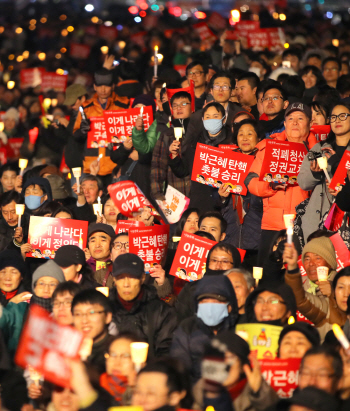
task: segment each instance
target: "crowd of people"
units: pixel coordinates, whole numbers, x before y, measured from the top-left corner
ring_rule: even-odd
[[[88,32],[79,39],[92,47],[89,64],[64,57],[63,64],[67,61],[68,85],[65,92],[41,91],[40,85],[25,89],[0,85],[0,101],[3,129],[0,133],[0,150],[6,155],[0,169],[0,357],[1,410],[20,411],[103,411],[113,406],[139,405],[146,411],[171,411],[179,408],[200,410],[212,406],[215,411],[310,410],[347,410],[350,405],[350,349],[340,343],[332,328],[337,323],[350,341],[350,224],[350,169],[340,190],[328,187],[350,146],[350,52],[349,29],[337,27],[337,46],[333,45],[330,27],[312,36],[302,32],[286,33],[289,42],[282,51],[248,49],[245,39],[228,40],[226,30],[216,30],[217,38],[210,45],[189,28],[188,35],[175,30],[169,40],[156,28],[146,33],[144,48],[123,31],[123,47],[114,39],[108,43],[111,55],[99,54],[100,41]],[[76,328],[93,345],[86,359],[66,361],[71,373],[70,387],[57,386],[40,374],[38,379],[30,366],[23,370],[14,361],[26,321],[34,305],[41,307],[57,324]],[[141,257],[129,252],[129,231],[118,232],[118,222],[128,220],[150,227],[160,224],[150,207],[141,208],[130,217],[117,206],[107,186],[123,181],[133,181],[163,218],[167,186],[173,187],[190,200],[179,221],[171,225],[168,250],[161,263],[146,269]],[[298,386],[289,398],[281,398],[263,377],[260,364],[245,334],[238,331],[240,324],[264,324],[278,327],[276,359],[300,359]],[[244,182],[247,194],[232,193],[227,183],[209,185],[191,177],[198,142],[215,149],[222,145],[253,160]],[[28,239],[30,221],[33,216],[88,221],[86,248],[70,244],[60,246],[49,261]],[[104,112],[151,107],[154,119],[146,131],[143,117],[138,115],[130,134],[105,146],[93,146],[87,141],[93,118],[103,116]],[[268,141],[304,144],[308,151],[293,182],[260,178]],[[188,282],[169,274],[183,232],[215,242],[207,256],[203,278]],[[148,360],[140,367],[132,361],[132,343],[148,342]],[[40,67],[38,60],[22,60],[13,64],[11,78],[18,82],[21,69]],[[156,45],[163,58],[155,78],[153,51]],[[294,215],[293,236],[286,232],[284,215]],[[9,151],[11,139],[24,138],[18,152]],[[317,134],[314,126],[330,126],[324,138]],[[260,282],[253,277],[254,266],[264,269]],[[52,69],[55,57],[47,54],[46,69]],[[25,171],[19,169],[18,158],[29,160]],[[320,157],[327,158],[327,174],[317,161]],[[327,270],[326,278],[319,280],[319,267]],[[18,216],[15,206],[24,205],[24,215]],[[183,76],[172,66],[185,65]],[[181,128],[182,139],[175,138],[175,128]],[[11,35],[1,40],[13,47]],[[95,213],[95,204],[102,204],[102,213]],[[98,287],[108,287],[108,297],[102,293]],[[49,108],[43,105],[44,98],[50,98]],[[77,179],[75,169],[81,168],[81,176]]]

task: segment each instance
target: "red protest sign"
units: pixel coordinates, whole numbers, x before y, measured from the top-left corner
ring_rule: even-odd
[[[337,191],[340,191],[345,183],[345,179],[347,174],[347,171],[350,170],[350,151],[346,150],[345,151],[338,166],[329,186],[329,188],[331,188]]]
[[[169,225],[155,225],[148,227],[137,227],[129,229],[129,253],[137,254],[143,261],[145,265],[145,272],[148,273],[150,269],[156,264],[161,264],[166,255],[169,241]]]
[[[324,223],[324,226],[330,231],[337,232],[341,226],[344,218],[345,212],[340,209],[336,203],[333,203],[329,210],[328,215]]]
[[[43,72],[42,77],[41,90],[45,92],[49,90],[53,90],[57,92],[65,92],[67,85],[68,75],[63,74],[63,75],[58,74],[53,72]]]
[[[1,164],[5,164],[7,161],[7,151],[6,147],[1,147],[0,150],[0,162]]]
[[[134,182],[128,180],[126,181],[120,181],[108,186],[108,191],[112,200],[116,206],[122,214],[128,217],[133,217],[135,212],[137,213],[145,208],[149,208],[151,210],[151,214],[159,216],[160,215],[156,211],[152,205],[147,199],[142,192]]]
[[[219,145],[218,148],[222,150],[231,150],[231,151],[240,148],[237,145],[233,144],[225,144],[223,145]]]
[[[269,49],[272,50],[284,49],[285,39],[285,34],[283,29],[281,28],[265,28],[267,29],[263,29],[268,33],[269,41]]]
[[[222,16],[222,15],[217,12],[212,12],[207,22],[208,25],[214,29],[218,31],[225,29],[227,26],[228,20]]]
[[[45,69],[36,67],[37,68],[22,69],[20,72],[20,87],[23,89],[28,88],[32,88],[36,87],[41,84],[42,78],[43,73],[45,73]]]
[[[192,234],[183,231],[169,274],[191,282],[200,279],[204,276],[206,269],[206,262],[209,250],[217,243],[214,241]]]
[[[42,375],[44,379],[60,386],[66,387],[70,387],[70,368],[66,364],[65,359],[69,358],[78,359],[78,353],[82,343],[83,337],[82,333],[70,326],[66,326],[60,325],[53,320],[48,312],[39,306],[33,305],[30,309],[29,314],[21,335],[15,358],[16,364],[24,368],[31,367],[38,373]]]
[[[336,254],[337,263],[337,267],[336,271],[338,272],[339,271],[350,264],[350,253],[346,245],[338,232],[330,237],[331,242],[332,241]]]
[[[145,225],[140,221],[126,220],[125,220],[121,220],[117,222],[116,233],[118,234],[122,232],[128,233],[127,232],[131,229],[129,228],[142,227]]]
[[[266,144],[265,155],[260,174],[259,180],[262,181],[284,184],[291,186],[298,186],[297,178],[303,158],[307,153],[305,146],[301,143],[297,143],[285,141],[266,140]]]
[[[301,359],[293,358],[287,359],[281,360],[283,359],[275,358],[277,359],[266,360],[268,359],[259,360],[260,365],[262,374],[263,377],[266,381],[276,392],[280,398],[290,398],[298,385],[299,370],[300,366]]]
[[[20,149],[23,143],[24,139],[23,137],[16,137],[14,138],[9,138],[6,146],[7,152],[7,158],[10,160],[15,160],[19,159],[20,153]]]
[[[238,32],[233,30],[226,30],[226,36],[225,40],[236,40],[240,39],[238,37]]]
[[[310,131],[314,133],[316,138],[318,142],[326,140],[331,130],[331,126],[329,125],[316,125],[311,127]]]
[[[186,69],[187,65],[174,65],[174,69],[179,72],[179,74],[183,77],[187,76],[186,75]]]
[[[116,27],[111,26],[109,27],[104,25],[100,25],[99,28],[99,36],[104,39],[107,40],[115,40],[118,36],[118,31],[116,28]]]
[[[91,47],[87,45],[78,43],[71,43],[70,46],[70,57],[78,59],[86,59],[89,57],[91,49]]]
[[[130,136],[135,125],[136,120],[140,113],[140,108],[131,108],[126,110],[104,111],[104,117],[106,128],[107,135],[109,140],[116,143],[118,142],[125,141],[126,137]],[[153,121],[153,111],[151,106],[145,106],[143,114],[144,130],[147,131]]]
[[[34,250],[26,255],[28,256],[38,258],[53,259],[57,249],[64,245],[75,245],[79,246],[79,240],[82,239],[84,248],[86,247],[87,239],[88,222],[79,220],[44,217],[31,216],[29,225],[28,242]]]
[[[145,42],[145,38],[147,35],[148,34],[147,31],[143,31],[131,35],[130,37],[130,41],[140,46],[144,52],[146,49]]]
[[[176,89],[166,89],[168,100],[170,102],[173,95],[178,92],[183,91],[189,93],[191,96],[191,109],[193,113],[195,110],[195,99],[194,88],[194,84],[193,80],[190,80],[190,86],[188,87]],[[170,104],[170,106],[172,112],[172,108]]]
[[[217,37],[211,30],[208,26],[208,24],[204,22],[193,25],[193,27],[197,32],[199,36],[202,41],[216,41]]]
[[[222,150],[199,143],[197,143],[191,179],[200,183],[208,185],[212,187],[220,187],[221,184],[229,184],[229,192],[245,195],[247,191],[244,181],[254,160],[253,156],[244,155],[244,154],[227,150]]]
[[[239,37],[247,37],[249,32],[255,32],[259,30],[260,28],[260,22],[258,21],[252,21],[245,20],[238,22],[235,26],[235,28]]]
[[[87,148],[92,148],[107,147],[111,140],[106,131],[105,121],[104,117],[90,117],[90,130],[87,135]]]

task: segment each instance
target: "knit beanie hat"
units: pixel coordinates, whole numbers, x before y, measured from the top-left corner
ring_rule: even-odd
[[[330,266],[332,270],[336,270],[337,266],[336,256],[334,247],[332,242],[329,238],[325,237],[318,237],[320,238],[315,238],[310,241],[304,246],[302,254],[302,261],[304,265],[305,254],[309,252],[316,254],[320,256],[325,259]]]
[[[250,353],[250,349],[248,343],[238,335],[236,334],[234,330],[227,330],[220,333],[212,339],[211,345],[215,348],[224,353],[228,351],[236,355],[240,359],[242,364],[249,364],[250,362],[248,357]]]
[[[133,108],[138,104],[142,104],[146,106],[152,106],[153,112],[157,111],[156,110],[156,105],[154,100],[151,96],[144,94],[140,95],[138,95],[134,100],[132,104],[132,108]]]
[[[21,256],[17,251],[13,250],[5,250],[1,252],[0,253],[0,270],[7,267],[13,267],[20,271],[23,279],[27,272],[27,271],[25,263]]]
[[[319,346],[320,344],[320,335],[317,329],[310,324],[303,322],[296,322],[296,323],[289,325],[286,326],[281,332],[279,338],[278,345],[280,346],[281,343],[283,339],[289,332],[296,331],[302,333],[308,340],[312,345],[314,347]]]
[[[51,277],[57,279],[60,283],[65,282],[65,279],[64,274],[62,270],[53,260],[50,260],[43,264],[34,271],[32,279],[32,289],[34,289],[36,283],[40,278],[45,277]]]

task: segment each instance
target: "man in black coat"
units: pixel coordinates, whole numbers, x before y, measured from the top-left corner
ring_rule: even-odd
[[[113,273],[115,288],[111,292],[110,296],[113,306],[113,318],[119,333],[124,331],[132,332],[139,336],[141,340],[146,340],[149,344],[149,351],[148,358],[158,357],[168,354],[170,347],[173,333],[177,323],[175,313],[172,308],[158,298],[156,289],[152,286],[144,284],[146,276],[143,262],[137,255],[128,253],[120,255],[116,258],[113,264]]]

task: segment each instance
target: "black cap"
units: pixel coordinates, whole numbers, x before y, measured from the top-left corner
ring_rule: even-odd
[[[85,255],[84,251],[77,246],[73,245],[64,245],[56,251],[54,260],[58,266],[65,268],[70,266],[74,264],[77,265],[79,264],[84,265],[85,263]]]
[[[89,225],[88,232],[88,239],[93,233],[98,232],[103,232],[110,236],[112,240],[114,240],[116,236],[116,234],[112,226],[107,224],[99,223],[93,223]]]
[[[144,264],[141,258],[135,254],[127,253],[118,256],[115,260],[113,264],[113,278],[123,274],[127,274],[132,277],[136,278],[141,279],[144,272]]]
[[[281,332],[279,338],[278,345],[280,346],[281,343],[283,339],[289,332],[296,331],[302,333],[309,341],[312,345],[314,347],[319,346],[320,344],[320,335],[316,327],[312,326],[312,325],[305,322],[296,322],[292,324],[285,326]]]
[[[301,111],[302,112],[310,119],[312,118],[312,112],[310,107],[304,103],[302,102],[293,102],[295,103],[291,103],[287,108],[285,112],[285,118],[290,114],[293,112],[297,111]]]

